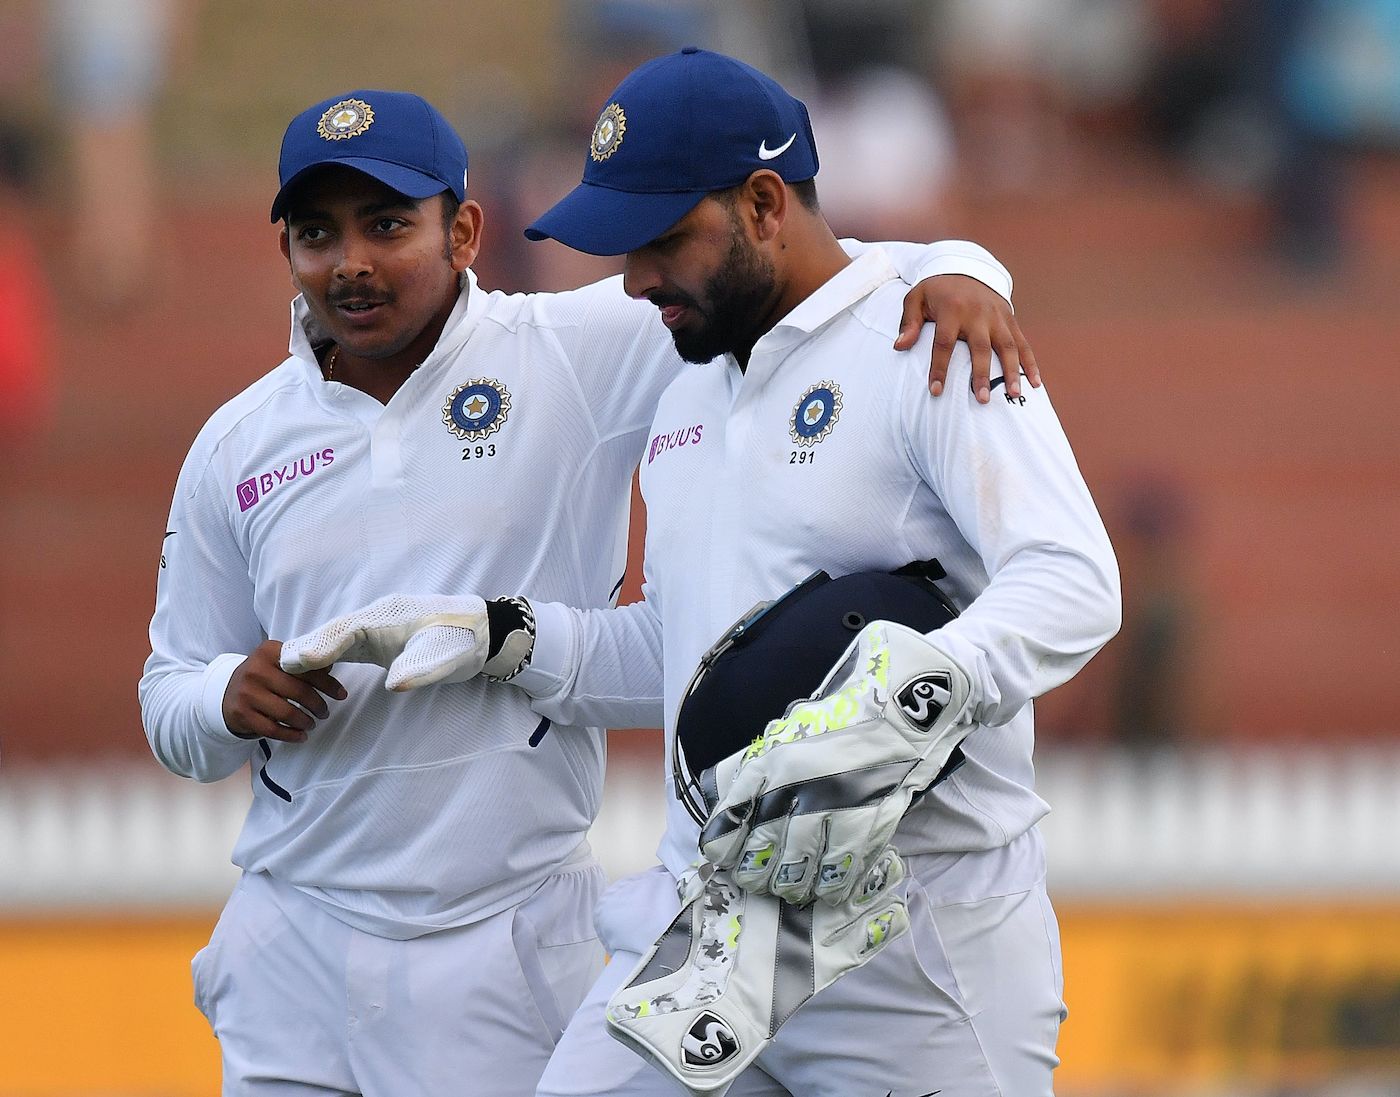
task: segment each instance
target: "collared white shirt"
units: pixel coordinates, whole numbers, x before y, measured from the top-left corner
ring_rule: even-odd
[[[896,840],[903,853],[945,853],[1000,849],[1027,832],[1048,808],[1033,790],[1031,699],[1068,680],[1113,634],[1119,625],[1120,585],[1111,547],[1045,391],[1028,387],[1013,401],[995,384],[991,406],[978,405],[970,389],[970,358],[960,343],[943,397],[929,398],[924,379],[893,346],[898,302],[906,290],[886,256],[874,249],[849,264],[759,340],[744,372],[731,357],[685,369],[662,396],[640,471],[648,511],[645,602],[610,613],[564,614],[557,606],[540,607],[541,635],[527,687],[541,696],[535,708],[611,721],[606,697],[627,695],[618,682],[646,692],[641,649],[626,637],[650,635],[649,616],[664,635],[664,713],[669,749],[678,704],[701,656],[733,622],[757,602],[774,598],[819,568],[836,575],[937,558],[949,574],[944,586],[963,614],[931,636],[971,675],[978,728],[963,744],[968,761],[905,816]],[[660,858],[677,875],[696,857],[697,828],[672,794]],[[916,362],[933,338],[927,330],[913,353]]]
[[[537,749],[526,744],[540,722],[519,692],[472,682],[403,694],[386,692],[380,668],[342,663],[335,671],[350,693],[302,744],[240,740],[225,729],[219,707],[233,668],[264,639],[295,636],[392,591],[479,591],[487,596],[525,590],[587,606],[607,606],[624,572],[630,479],[658,393],[671,376],[669,340],[648,306],[627,300],[614,280],[551,296],[487,293],[469,283],[433,352],[385,405],[352,387],[323,380],[305,332],[306,303],[295,301],[291,357],[219,410],[201,432],[182,469],[171,513],[141,696],[148,735],[157,757],[174,772],[213,781],[252,762],[254,801],[232,857],[238,865],[293,883],[352,923],[388,936],[408,936],[487,915],[512,904],[579,851],[600,797],[603,743],[596,730],[547,735]]]

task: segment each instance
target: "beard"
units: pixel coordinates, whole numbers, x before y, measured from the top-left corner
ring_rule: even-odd
[[[777,295],[773,264],[747,241],[736,223],[729,251],[722,266],[704,285],[704,305],[692,298],[667,297],[662,303],[687,305],[700,320],[694,326],[673,333],[673,341],[680,358],[691,363],[706,363],[724,353],[747,352],[762,333],[771,304]]]

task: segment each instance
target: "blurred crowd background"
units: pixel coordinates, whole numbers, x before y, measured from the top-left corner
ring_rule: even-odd
[[[519,230],[578,180],[594,118],[612,87],[639,61],[688,43],[722,49],[773,73],[810,104],[822,163],[817,190],[834,228],[867,239],[974,238],[1012,269],[1017,310],[1121,558],[1124,630],[1074,682],[1037,703],[1038,758],[1050,803],[1051,887],[1063,914],[1070,1014],[1061,1042],[1063,1095],[1367,1096],[1400,1092],[1400,454],[1400,0],[396,0],[3,0],[0,20],[0,1097],[190,1097],[217,1092],[217,1048],[189,999],[187,958],[206,938],[231,878],[226,861],[247,789],[188,788],[150,760],[135,700],[170,494],[182,457],[207,414],[284,357],[291,287],[268,214],[283,126],[309,102],[358,87],[406,88],[428,96],[460,127],[471,153],[471,193],[487,211],[481,282],[509,290],[566,288],[619,269],[550,244],[527,245]],[[640,867],[657,832],[658,737],[615,734],[600,847],[612,870]]]

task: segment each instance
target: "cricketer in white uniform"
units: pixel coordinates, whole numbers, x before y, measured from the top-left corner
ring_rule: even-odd
[[[919,400],[919,380],[891,349],[893,308],[908,287],[878,248],[846,264],[818,213],[803,208],[793,184],[813,178],[818,164],[804,106],[765,76],[731,59],[690,48],[640,67],[615,90],[594,134],[609,155],[586,162],[583,183],[530,230],[599,255],[627,252],[626,289],[659,305],[688,364],[661,397],[640,469],[647,510],[645,601],[613,610],[581,611],[535,599],[536,638],[529,662],[513,682],[535,696],[534,711],[562,723],[620,725],[638,713],[617,699],[655,695],[655,634],[664,635],[663,720],[668,740],[667,823],[656,869],[615,883],[598,904],[597,928],[613,959],[566,1030],[539,1087],[541,1096],[677,1094],[681,1086],[608,1034],[604,1009],[678,910],[677,881],[697,859],[698,828],[675,797],[669,760],[678,704],[701,657],[740,615],[821,569],[839,575],[937,558],[961,615],[929,638],[966,675],[974,732],[961,744],[968,760],[904,814],[893,840],[907,866],[909,931],[799,1007],[729,1093],[828,1097],[1042,1097],[1051,1093],[1058,1027],[1064,1015],[1058,929],[1046,891],[1044,850],[1036,823],[1049,810],[1034,790],[1032,699],[1069,679],[1116,631],[1120,618],[1119,579],[1111,545],[1044,390],[975,404],[966,347],[955,352],[948,400]],[[764,265],[793,276],[806,252],[834,270],[792,303],[782,298],[782,280],[750,299],[774,312],[746,331],[706,331],[698,282],[713,296],[722,272],[741,269],[764,289]],[[391,672],[440,671],[402,642]],[[442,665],[467,665],[462,652]]]
[[[615,722],[610,701],[641,659],[619,636],[649,636],[648,614],[663,634],[668,820],[659,853],[663,868],[616,884],[599,904],[598,927],[613,960],[566,1032],[540,1086],[545,1095],[672,1093],[679,1088],[605,1034],[603,1007],[678,909],[674,883],[696,859],[698,830],[673,792],[669,739],[682,696],[701,657],[741,614],[823,568],[835,576],[938,558],[960,616],[934,633],[937,648],[967,672],[975,730],[962,744],[968,760],[907,811],[893,840],[910,870],[910,932],[801,1006],[729,1093],[896,1097],[1049,1094],[1063,1004],[1058,931],[1046,892],[1044,850],[1036,824],[1049,808],[1034,792],[1032,699],[1069,679],[1117,630],[1121,615],[1117,565],[1105,531],[1046,393],[1039,389],[980,409],[972,396],[966,348],[954,354],[948,400],[915,400],[917,384],[890,347],[892,306],[907,289],[886,256],[876,249],[850,262],[763,331],[742,364],[732,353],[686,368],[661,397],[640,475],[647,511],[645,602],[615,613],[579,613],[537,604],[537,646],[520,682],[538,696],[536,711],[569,720]],[[717,223],[703,206],[671,226],[707,189],[684,152],[695,148],[791,182],[812,178],[817,166],[804,106],[758,72],[720,55],[684,50],[635,70],[610,97],[630,127],[611,160],[587,165],[583,184],[535,223],[534,232],[591,252],[628,254],[627,290],[657,298],[683,347],[687,316],[676,308],[686,249]],[[778,145],[796,135],[785,156],[755,161],[750,151]],[[668,207],[653,192],[661,179],[682,194]]]
[[[642,455],[658,395],[681,365],[653,309],[624,295],[618,277],[565,294],[488,294],[468,271],[435,345],[386,403],[338,379],[303,295],[294,300],[288,359],[215,412],[194,442],[175,487],[140,698],[153,753],[173,773],[211,782],[247,770],[254,797],[232,858],[245,871],[195,969],[196,999],[222,1042],[225,1094],[530,1094],[558,1037],[602,963],[591,914],[604,880],[584,837],[600,805],[604,735],[593,727],[560,728],[527,746],[546,725],[521,691],[474,682],[410,694],[386,693],[382,669],[347,665],[339,675],[348,692],[300,743],[242,737],[228,728],[221,704],[248,652],[402,587],[529,593],[575,606],[608,607],[624,575],[630,479]],[[420,98],[402,93],[358,91],[315,105],[292,122],[283,143],[283,189],[315,167],[347,166],[415,199],[446,191],[463,200],[467,152],[447,122]],[[957,243],[907,250],[911,276],[958,271],[994,281],[1009,296],[1010,276],[980,247]],[[622,725],[656,725],[660,682],[609,711]],[[925,403],[924,370],[905,357],[915,396]],[[642,641],[650,664],[659,657],[655,635]]]

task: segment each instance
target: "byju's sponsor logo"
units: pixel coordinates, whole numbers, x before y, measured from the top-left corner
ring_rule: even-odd
[[[235,489],[240,511],[246,512],[275,489],[285,483],[310,476],[318,470],[334,462],[334,448],[327,447],[290,463],[252,477],[238,484]]]
[[[239,484],[236,489],[241,511],[245,511],[257,503],[260,497],[257,478],[253,478]]]
[[[649,444],[647,461],[649,465],[658,455],[673,449],[689,445],[699,444],[702,439],[703,431],[703,423],[693,426],[653,437]]]

